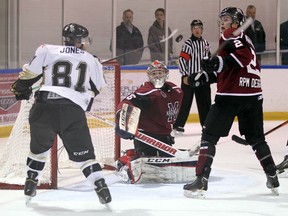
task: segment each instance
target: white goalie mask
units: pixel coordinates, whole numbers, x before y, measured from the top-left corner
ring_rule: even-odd
[[[147,72],[149,80],[155,87],[156,88],[161,88],[164,84],[168,78],[169,74],[169,70],[167,68],[165,64],[157,60],[156,60],[148,67]]]

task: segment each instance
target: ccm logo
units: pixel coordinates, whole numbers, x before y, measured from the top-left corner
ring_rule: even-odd
[[[169,164],[170,160],[171,159],[165,158],[150,158],[146,161],[149,162],[151,162],[154,163],[152,162],[156,163],[154,162],[159,163],[167,163],[168,162]]]
[[[76,156],[80,156],[88,153],[90,151],[88,150],[79,152],[74,152],[72,153]]]

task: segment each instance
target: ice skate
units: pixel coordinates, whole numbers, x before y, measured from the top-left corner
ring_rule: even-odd
[[[189,198],[203,198],[201,199],[205,198],[205,191],[207,191],[208,187],[208,179],[203,176],[197,176],[197,177],[192,183],[188,183],[183,187],[184,191],[184,196],[188,197]]]
[[[24,189],[24,193],[26,197],[26,205],[27,205],[31,202],[32,198],[36,196],[36,192],[38,181],[36,178],[38,174],[37,172],[32,171],[28,171],[28,177],[26,179]]]
[[[95,190],[99,198],[100,203],[103,204],[108,204],[112,200],[109,189],[108,188],[107,184],[106,184],[104,179],[102,178],[97,180],[96,180],[94,184],[95,184]],[[106,207],[109,208],[109,206]]]
[[[279,174],[280,174],[286,171],[284,170],[287,169],[288,169],[288,156],[287,154],[284,158],[284,159],[281,163],[276,166],[277,172]]]
[[[267,168],[267,172],[266,174],[267,180],[266,184],[267,188],[269,188],[272,192],[273,194],[278,195],[279,195],[278,189],[279,185],[279,183],[277,175],[275,171],[274,172],[275,168],[275,167],[271,165],[270,164]]]

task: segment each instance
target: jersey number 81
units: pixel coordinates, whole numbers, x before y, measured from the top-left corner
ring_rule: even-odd
[[[64,86],[70,88],[72,83],[71,82],[72,63],[68,61],[59,61],[53,65],[52,74],[52,85],[55,86]],[[77,65],[76,69],[78,72],[78,76],[77,81],[75,86],[75,90],[80,92],[84,92],[85,90],[84,85],[86,73],[87,66],[86,62],[81,62]]]

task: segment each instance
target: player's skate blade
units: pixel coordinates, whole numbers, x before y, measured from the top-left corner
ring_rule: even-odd
[[[271,191],[273,195],[279,196],[279,193],[278,188],[270,188]]]
[[[109,212],[112,212],[112,207],[111,209],[110,203],[105,203],[107,204],[104,204],[106,208]]]
[[[267,182],[266,183],[267,188],[269,188],[273,194],[277,195],[277,196],[279,195],[278,188],[280,185],[278,179],[277,174],[274,174],[275,172],[275,170],[273,174],[271,174],[266,173]],[[271,167],[268,167],[268,171],[269,169]]]
[[[188,190],[184,190],[184,196],[188,198],[203,199],[205,198],[205,191],[203,190],[192,191]]]
[[[29,196],[25,196],[25,205],[28,206],[30,204],[33,197]]]
[[[205,198],[205,191],[207,191],[208,187],[208,183],[207,179],[202,176],[198,176],[192,183],[187,183],[183,188],[184,192],[184,196],[190,198],[197,198],[201,199]]]
[[[31,202],[32,198],[36,196],[36,192],[38,181],[36,178],[38,175],[38,173],[33,171],[28,171],[28,177],[26,179],[24,187],[24,194],[26,198],[25,203],[27,205]]]

